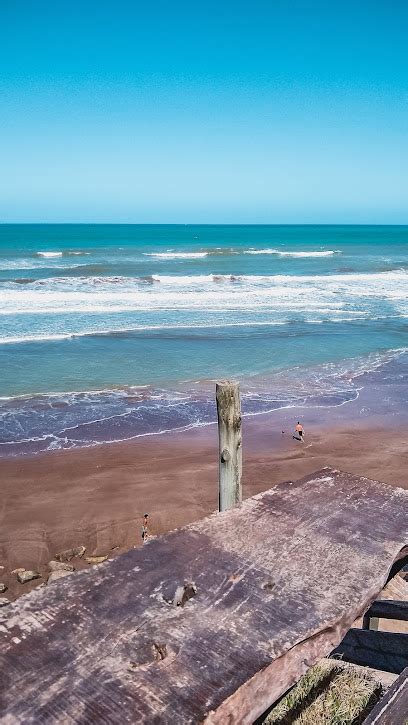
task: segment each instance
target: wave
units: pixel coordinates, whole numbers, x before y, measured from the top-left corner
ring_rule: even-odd
[[[92,253],[86,251],[80,250],[65,250],[63,251],[40,251],[36,252],[34,256],[46,258],[62,257],[77,256],[88,256]]]
[[[30,332],[16,336],[0,336],[0,345],[38,343],[42,343],[71,340],[79,338],[91,338],[110,337],[121,338],[140,333],[175,333],[189,331],[193,333],[198,330],[208,331],[225,330],[237,328],[245,328],[249,331],[255,328],[262,328],[266,330],[284,326],[293,330],[294,325],[330,325],[343,322],[352,323],[369,323],[375,320],[390,320],[390,316],[370,316],[368,312],[330,308],[320,308],[316,307],[308,308],[307,312],[326,315],[323,319],[314,318],[304,319],[298,317],[281,320],[268,320],[248,319],[244,321],[232,321],[224,320],[221,322],[213,321],[187,323],[136,324],[129,327],[113,327],[106,329],[93,328],[88,330],[60,333],[42,333],[34,334]],[[302,311],[292,309],[293,313]],[[401,319],[408,315],[400,315]],[[338,317],[343,314],[347,316]]]
[[[169,389],[146,386],[131,386],[122,388],[17,396],[0,399],[0,416],[2,420],[0,446],[1,456],[31,455],[53,450],[88,447],[214,424],[216,420],[213,396],[214,382],[209,380],[190,380]],[[357,400],[364,386],[372,384],[367,374],[374,373],[406,352],[408,348],[399,348],[339,362],[325,363],[312,367],[300,366],[248,378],[241,384],[242,409],[243,417],[268,414],[287,409],[337,408]],[[401,367],[388,369],[385,377],[401,384]]]
[[[65,252],[63,252],[63,256],[90,256],[91,253],[86,251],[78,250],[69,250]]]
[[[193,259],[204,258],[208,256],[208,252],[164,252],[162,253],[143,253],[143,256],[146,256],[161,259]]]
[[[309,258],[320,257],[327,257],[335,255],[342,254],[341,250],[312,251],[301,251],[297,252],[293,251],[284,251],[276,249],[262,249],[258,250],[253,249],[249,250],[245,250],[243,253],[253,255],[275,255],[283,257],[304,258],[311,257]]]
[[[154,274],[138,276],[93,274],[105,270],[105,266],[97,264],[93,265],[84,264],[65,268],[69,271],[74,270],[82,271],[76,276],[56,276],[40,278],[19,278],[0,280],[5,285],[25,284],[34,287],[49,288],[78,287],[87,286],[91,291],[93,287],[110,286],[134,288],[135,285],[156,282],[164,284],[185,286],[218,282],[232,282],[272,284],[276,283],[305,285],[326,283],[347,284],[357,282],[365,283],[370,282],[374,283],[408,281],[408,269],[400,268],[376,272],[353,272],[345,271],[334,274],[306,275],[258,274],[219,274],[211,273],[204,275],[199,274],[183,275],[170,275]],[[89,276],[83,273],[90,272]]]
[[[219,274],[197,275],[161,275],[153,274],[152,278],[156,281],[168,285],[177,285],[184,286],[217,282],[238,282],[253,284],[278,284],[297,285],[302,288],[306,285],[333,283],[337,284],[364,283],[368,282],[374,284],[384,282],[408,282],[408,270],[402,269],[389,271],[376,273],[349,273],[326,275],[285,275],[277,274],[273,275]]]
[[[175,251],[142,253],[145,256],[163,260],[178,259],[198,259],[210,256],[224,256],[245,254],[250,255],[276,255],[282,257],[305,258],[309,257],[314,258],[326,257],[341,254],[341,250],[307,251],[286,251],[273,248],[257,249],[223,248],[211,248],[195,252],[177,252]]]
[[[384,314],[374,306],[382,301],[387,301],[389,316],[406,314],[408,310],[407,289],[408,273],[401,270],[374,274],[364,273],[307,276],[287,275],[196,275],[188,276],[156,275],[146,278],[118,277],[108,278],[100,277],[56,278],[21,284],[12,283],[2,286],[0,315],[25,314],[83,313],[138,312],[193,310],[208,313],[232,310],[238,311],[255,310],[273,313],[297,310],[305,312],[315,309],[330,310],[339,307],[352,314],[368,312],[373,315]]]
[[[254,255],[260,255],[279,254],[279,250],[275,249],[251,249],[247,250],[244,250],[243,254]]]
[[[233,322],[181,324],[143,324],[122,328],[121,327],[102,330],[95,329],[78,332],[35,334],[28,333],[20,336],[0,337],[0,344],[15,344],[39,342],[49,342],[61,340],[66,340],[84,337],[104,337],[111,336],[118,337],[140,332],[192,330],[200,329],[207,330],[241,327],[270,327],[281,326],[292,323],[292,321],[267,321],[252,320],[243,322],[237,321]]]
[[[165,260],[168,259],[198,259],[215,256],[224,256],[239,255],[246,251],[239,248],[229,247],[212,247],[208,248],[205,248],[198,251],[189,251],[183,252],[179,251],[155,252],[143,253],[144,256]]]
[[[313,257],[326,257],[334,255],[341,254],[341,250],[329,250],[325,251],[301,251],[299,252],[281,251],[278,252],[279,256],[288,257],[296,257],[300,258]]]
[[[198,284],[200,285],[213,282],[215,275],[210,274],[208,275],[187,275],[183,276],[171,275],[161,275],[153,274],[152,278],[155,282],[159,282],[163,284],[170,285],[175,285],[184,286],[192,284],[194,285]],[[221,279],[226,279],[226,275],[218,275],[217,278]]]
[[[36,259],[24,259],[4,260],[0,260],[0,271],[16,270],[29,269],[46,269],[50,268],[54,269],[69,269],[64,265],[57,265],[53,264],[51,268],[50,264],[46,262],[46,258],[40,258]]]
[[[50,258],[57,257],[61,257],[63,256],[63,252],[57,251],[59,252],[53,252],[43,251],[45,252],[40,251],[38,252],[36,252],[36,256]]]
[[[68,274],[70,271],[81,268],[85,269],[88,267],[98,267],[101,271],[106,268],[106,265],[98,264],[93,265],[81,264],[76,265],[68,264],[55,264],[50,260],[57,259],[61,262],[66,257],[87,255],[91,253],[83,252],[80,253],[58,254],[58,256],[54,255],[53,257],[47,256],[40,256],[28,259],[25,258],[9,260],[0,260],[0,271],[21,270],[25,269],[29,270],[48,269],[53,271],[58,269],[63,270]]]

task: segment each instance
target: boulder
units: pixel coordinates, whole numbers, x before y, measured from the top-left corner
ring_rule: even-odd
[[[59,561],[53,560],[49,562],[48,566],[51,572],[62,571],[72,572],[74,570],[74,566],[72,564],[66,563]]]
[[[104,555],[102,556],[94,556],[88,557],[85,559],[88,564],[99,564],[107,560],[108,559],[108,555]]]
[[[0,583],[0,593],[4,593],[7,589],[8,588],[6,584],[2,583]]]
[[[5,597],[0,597],[0,607],[6,606],[6,605],[10,604],[10,600]]]
[[[63,569],[59,570],[55,570],[51,572],[48,578],[47,585],[51,584],[61,578],[63,578],[72,574],[73,573],[73,569],[69,570]]]
[[[86,550],[85,546],[81,546],[66,550],[55,555],[55,559],[61,562],[67,562],[74,558],[79,557],[79,558],[83,556]]]
[[[30,581],[41,577],[41,576],[38,572],[31,570],[22,570],[24,571],[19,571],[17,574],[17,580],[22,584],[26,583]]]

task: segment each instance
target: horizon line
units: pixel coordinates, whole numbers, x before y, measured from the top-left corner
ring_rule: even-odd
[[[314,226],[330,227],[337,226],[346,227],[351,226],[355,227],[360,226],[385,227],[393,226],[398,227],[408,226],[408,221],[404,223],[388,222],[377,223],[369,222],[296,222],[113,222],[103,222],[99,221],[85,222],[49,221],[16,221],[6,222],[0,221],[0,227],[7,226],[44,226],[48,225],[53,226],[223,226],[227,227],[238,226],[246,227],[265,226],[291,226],[295,227]]]

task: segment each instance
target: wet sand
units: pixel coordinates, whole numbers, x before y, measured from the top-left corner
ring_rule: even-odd
[[[12,599],[44,581],[48,572],[47,564],[59,551],[84,544],[88,555],[108,554],[112,557],[133,546],[141,544],[141,526],[143,514],[149,512],[152,534],[160,534],[205,516],[217,508],[217,426],[209,426],[190,431],[140,438],[127,442],[0,461],[2,501],[1,507],[0,560],[0,580],[9,586],[5,596]],[[341,427],[329,433],[309,426],[305,444],[294,441],[291,432],[281,433],[266,415],[244,420],[244,464],[243,487],[246,498],[285,480],[299,478],[328,465],[407,488],[408,451],[401,441],[401,431],[369,427]],[[24,585],[18,584],[11,570],[18,567],[35,568],[44,578]],[[78,569],[89,565],[76,558],[73,562]]]

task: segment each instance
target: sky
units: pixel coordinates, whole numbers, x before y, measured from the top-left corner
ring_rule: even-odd
[[[404,0],[269,0],[141,1],[108,0],[0,0],[0,222],[272,223],[408,223],[408,2]]]

